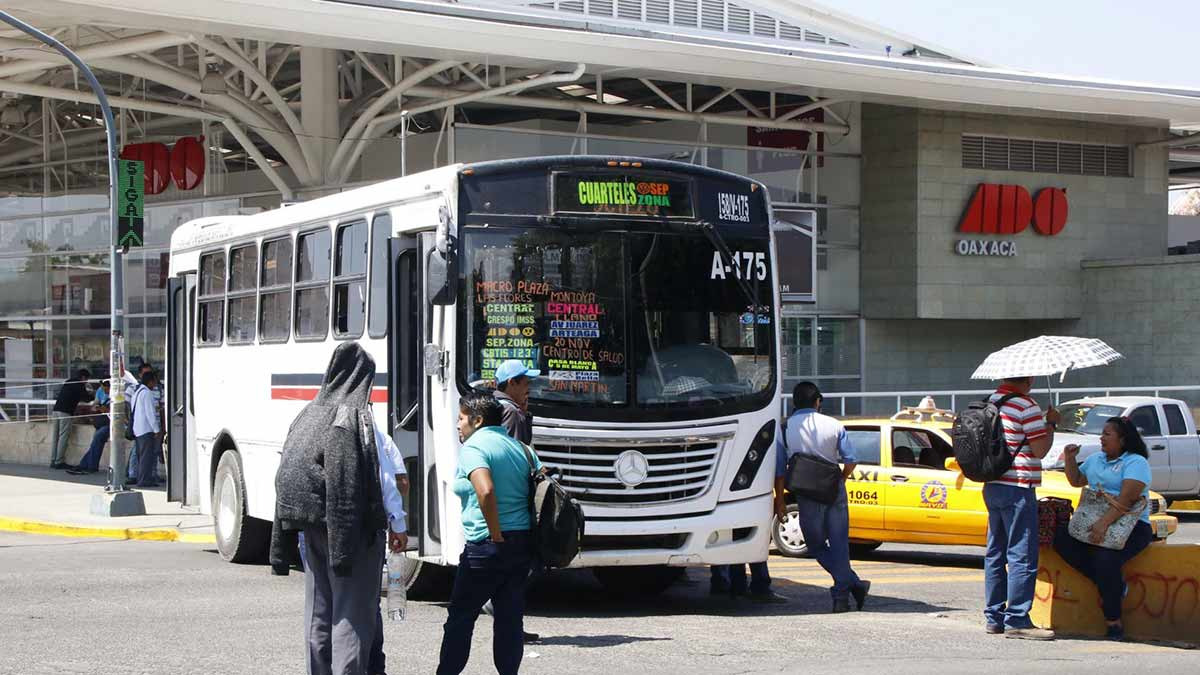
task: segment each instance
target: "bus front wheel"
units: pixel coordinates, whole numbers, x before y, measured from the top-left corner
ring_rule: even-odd
[[[239,454],[231,450],[221,456],[214,479],[213,498],[213,517],[216,541],[220,555],[227,561],[237,563],[258,562],[265,559],[270,539],[270,523],[249,517],[247,513],[244,474]]]
[[[647,565],[645,566],[601,567],[593,568],[593,574],[606,591],[620,597],[651,597],[661,594],[685,574],[684,568],[661,565]]]

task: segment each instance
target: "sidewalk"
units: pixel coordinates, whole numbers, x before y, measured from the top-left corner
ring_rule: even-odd
[[[91,515],[90,508],[92,496],[103,492],[105,481],[103,473],[86,476],[74,476],[44,467],[0,463],[0,530],[75,537],[147,540],[215,544],[211,517],[199,514],[195,509],[167,502],[165,488],[142,490],[147,516],[115,518]]]

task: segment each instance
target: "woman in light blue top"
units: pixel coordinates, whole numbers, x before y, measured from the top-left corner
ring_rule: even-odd
[[[1148,497],[1152,474],[1145,442],[1128,418],[1115,417],[1108,419],[1100,439],[1102,452],[1089,456],[1083,463],[1077,463],[1079,445],[1068,445],[1064,450],[1065,469],[1069,482],[1076,487],[1089,486],[1113,496],[1122,508],[1114,506],[1094,525],[1090,534],[1091,544],[1070,537],[1065,528],[1058,530],[1054,544],[1057,551],[1068,563],[1093,581],[1099,590],[1107,626],[1107,638],[1120,640],[1125,636],[1121,618],[1122,602],[1126,589],[1122,572],[1123,565],[1147,547],[1155,538],[1150,525],[1148,509],[1144,510],[1122,549],[1114,550],[1097,546],[1110,526],[1142,497]]]

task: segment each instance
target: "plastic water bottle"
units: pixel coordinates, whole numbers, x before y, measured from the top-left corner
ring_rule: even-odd
[[[405,555],[390,552],[387,561],[387,614],[392,621],[403,621],[406,617],[407,591],[406,559]]]

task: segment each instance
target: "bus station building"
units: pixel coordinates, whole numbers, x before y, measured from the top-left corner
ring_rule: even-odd
[[[1200,255],[1168,255],[1169,191],[1200,182],[1200,91],[1017,71],[978,61],[813,3],[781,0],[461,0],[452,4],[419,0],[206,0],[9,0],[7,8],[68,44],[93,66],[115,104],[122,155],[147,161],[146,242],[126,257],[128,360],[160,365],[164,359],[167,251],[172,230],[192,218],[251,213],[451,163],[558,154],[620,155],[675,159],[749,175],[767,185],[779,227],[778,276],[786,291],[781,316],[784,387],[809,378],[830,392],[974,389],[969,374],[990,351],[1042,333],[1101,337],[1126,356],[1111,367],[1068,376],[1073,386],[1160,386],[1200,384]],[[13,401],[52,399],[58,383],[79,367],[107,371],[110,255],[104,139],[96,101],[66,63],[15,31],[3,31],[0,71],[0,399],[11,413]]]

